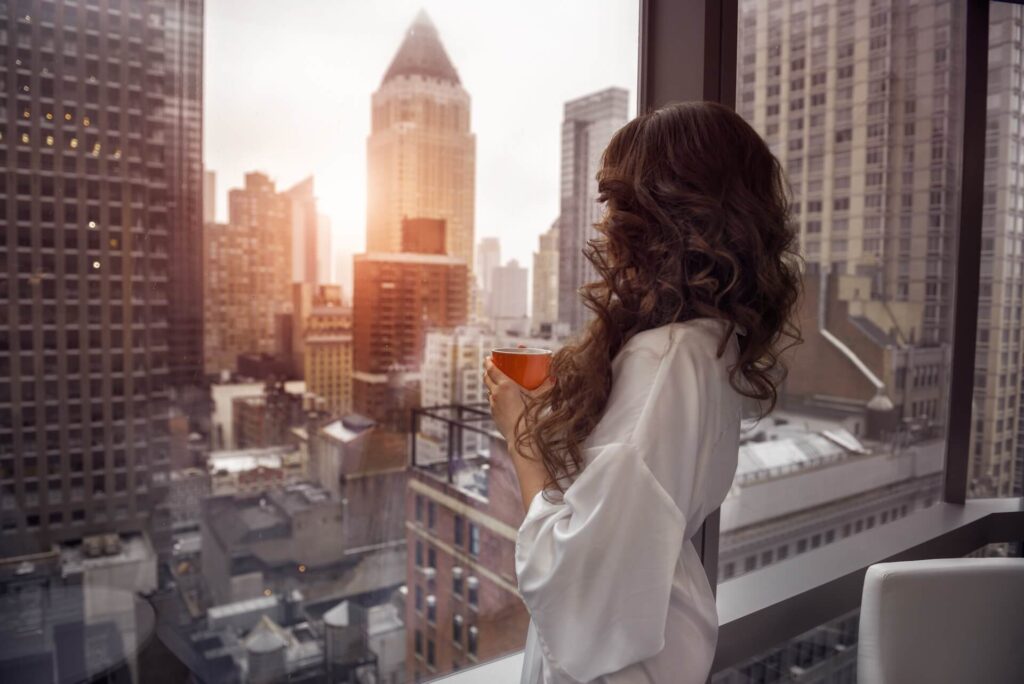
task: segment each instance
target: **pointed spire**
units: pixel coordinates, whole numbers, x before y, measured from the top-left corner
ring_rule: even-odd
[[[403,41],[384,76],[383,84],[396,77],[417,75],[428,78],[434,78],[459,84],[460,79],[441,42],[436,28],[426,11],[421,9],[407,30]]]

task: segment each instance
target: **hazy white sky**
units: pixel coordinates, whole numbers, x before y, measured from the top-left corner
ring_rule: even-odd
[[[638,0],[337,0],[207,0],[205,44],[205,165],[217,173],[217,218],[226,219],[226,191],[242,185],[244,172],[258,170],[268,173],[282,190],[312,173],[321,210],[332,219],[335,245],[349,251],[361,251],[365,243],[366,141],[370,126],[370,98],[421,6],[431,17],[472,101],[472,127],[477,137],[476,236],[499,236],[504,260],[515,258],[528,267],[539,236],[559,214],[560,126],[564,101],[613,85],[636,91]]]

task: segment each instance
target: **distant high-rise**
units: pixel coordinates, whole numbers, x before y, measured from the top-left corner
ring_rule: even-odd
[[[627,122],[629,93],[623,88],[609,88],[565,103],[562,127],[561,190],[561,208],[559,238],[559,295],[558,312],[560,320],[566,323],[575,331],[582,329],[588,320],[588,312],[578,294],[578,288],[596,278],[592,265],[582,254],[588,240],[596,236],[593,226],[600,219],[602,209],[598,202],[596,175],[599,169],[603,152],[615,131]]]
[[[331,415],[339,416],[352,412],[352,348],[352,309],[342,306],[340,286],[320,286],[313,300],[311,310],[301,327],[303,332],[303,377],[306,383],[307,391],[323,398]]]
[[[888,347],[896,362],[878,374],[905,421],[944,429],[948,360],[952,331],[956,233],[959,220],[959,199],[956,191],[960,160],[964,31],[955,6],[944,0],[879,6],[867,1],[816,5],[810,12],[795,3],[776,4],[743,0],[740,11],[737,109],[763,136],[783,163],[794,194],[793,214],[810,277],[826,272],[856,286],[839,288],[852,333],[869,335]],[[978,495],[1009,495],[1013,489],[1018,449],[1014,409],[1023,391],[1020,371],[1022,278],[1015,223],[1007,209],[1021,186],[1014,172],[1016,116],[1011,94],[1020,84],[1005,59],[1021,59],[1021,37],[1009,28],[1021,8],[992,4],[984,223],[971,463],[972,491]],[[814,375],[795,366],[789,392]],[[817,311],[805,336],[819,336]]]
[[[210,374],[237,370],[237,356],[250,352],[272,354],[279,352],[275,328],[277,317],[292,313],[291,199],[275,190],[274,183],[263,173],[248,173],[245,177],[245,189],[232,189],[229,194],[229,224],[207,224],[204,231],[205,373]]]
[[[466,322],[468,274],[465,262],[458,258],[446,255],[406,253],[369,253],[355,256],[353,323],[354,347],[354,399],[356,412],[391,426],[407,427],[400,409],[405,399],[418,400],[417,374],[422,363],[426,331],[430,329],[451,329]]]
[[[474,237],[475,137],[470,128],[470,101],[429,17],[422,10],[414,20],[372,100],[372,130],[367,142],[368,182],[367,220],[367,252],[381,253],[401,251],[401,224],[404,217],[445,219],[447,229],[447,252],[472,268]]]
[[[978,496],[1021,496],[1024,491],[1024,385],[1022,342],[1024,331],[1024,274],[1021,262],[1024,251],[1024,219],[1021,214],[1024,191],[1024,176],[1019,167],[1024,155],[1024,142],[1020,135],[1022,77],[1020,68],[1024,63],[1024,38],[1020,29],[1024,18],[1024,6],[994,2],[990,7],[990,32],[985,186],[982,231],[982,275],[975,370],[988,376],[984,387],[975,382],[974,401],[981,415],[975,422],[974,455],[971,472],[973,493]]]
[[[162,14],[159,24],[149,18],[149,29],[162,28],[162,36],[154,36],[153,43],[164,45],[165,64],[163,113],[166,130],[163,165],[167,178],[167,203],[169,234],[168,289],[168,351],[169,381],[175,387],[197,386],[203,383],[203,329],[202,272],[203,198],[202,135],[203,109],[203,28],[204,0],[169,0],[157,3]]]
[[[501,264],[501,251],[499,237],[485,237],[480,239],[477,247],[476,278],[477,285],[481,292],[489,293],[491,289],[493,270]]]
[[[322,213],[317,215],[317,238],[315,246],[315,254],[317,273],[316,282],[321,285],[338,283],[333,272],[334,266],[332,262],[333,250],[333,243],[330,217]]]
[[[186,279],[198,276],[196,227],[202,218],[199,174],[201,115],[202,2],[149,2],[128,3],[119,12],[89,4],[26,2],[5,11],[7,57],[0,63],[0,82],[7,84],[0,153],[5,160],[6,183],[0,185],[0,231],[8,264],[0,294],[7,317],[0,331],[0,439],[0,555],[49,549],[51,544],[88,535],[161,526],[155,506],[166,493],[169,465],[168,421],[170,369],[194,380],[194,336],[202,332],[194,311],[198,298]],[[110,36],[119,35],[116,51]]]
[[[283,193],[289,199],[289,217],[292,243],[291,250],[291,280],[295,283],[304,283],[314,286],[318,284],[318,262],[317,245],[320,226],[320,218],[317,211],[313,177],[309,176]]]
[[[559,254],[559,222],[556,220],[547,232],[539,236],[539,248],[533,255],[532,325],[535,330],[542,326],[558,322],[558,299],[559,287],[558,276]]]
[[[203,170],[203,224],[216,222],[216,175],[215,171],[209,170]]]
[[[514,328],[525,334],[529,332],[528,319],[528,298],[529,276],[528,269],[519,265],[518,261],[513,259],[508,264],[492,269],[492,287],[489,300],[488,315],[499,332]]]

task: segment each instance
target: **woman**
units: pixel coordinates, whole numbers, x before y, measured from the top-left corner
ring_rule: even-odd
[[[601,279],[582,288],[582,295],[594,316],[578,343],[559,350],[552,358],[552,381],[529,394],[486,360],[485,377],[494,422],[508,442],[527,513],[517,535],[516,562],[519,590],[531,615],[522,682],[645,682],[681,684],[706,682],[718,635],[714,597],[691,539],[707,515],[722,503],[735,473],[743,397],[755,400],[764,414],[773,408],[784,371],[779,354],[800,339],[789,319],[798,297],[799,272],[780,165],[754,130],[731,110],[713,103],[675,104],[637,118],[616,133],[605,152],[597,183],[606,212],[586,253]]]

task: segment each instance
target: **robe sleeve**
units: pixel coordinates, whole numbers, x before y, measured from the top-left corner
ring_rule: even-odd
[[[675,567],[684,541],[685,517],[630,443],[613,443],[598,447],[584,470],[556,504],[548,501],[541,492],[534,498],[519,531],[516,547],[516,567],[520,592],[528,608],[548,665],[584,683],[657,654],[664,648],[665,628]]]

